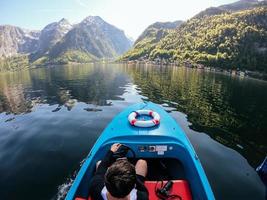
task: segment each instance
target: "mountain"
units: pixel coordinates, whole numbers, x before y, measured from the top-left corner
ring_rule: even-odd
[[[0,66],[7,66],[6,69],[16,69],[16,65],[32,65],[65,64],[71,62],[85,63],[107,58],[113,58],[125,53],[120,59],[125,60],[145,59],[154,60],[163,59],[169,61],[185,61],[226,68],[241,68],[245,69],[266,71],[267,67],[267,35],[266,31],[267,7],[267,1],[247,0],[243,0],[234,3],[206,9],[186,22],[179,21],[173,22],[157,22],[149,26],[139,37],[135,42],[131,50],[132,41],[126,37],[123,31],[106,22],[98,16],[90,16],[86,18],[78,24],[72,25],[65,19],[50,24],[40,31],[32,31],[13,26],[7,25],[0,26]],[[13,59],[9,57],[15,56]]]
[[[144,31],[138,38],[135,42],[133,48],[124,55],[123,55],[122,59],[134,59],[142,57],[145,58],[147,57],[147,53],[151,51],[161,39],[165,37],[169,32],[179,27],[183,22],[184,21],[176,21],[174,22],[158,22],[154,23],[147,27]]]
[[[13,56],[19,54],[25,54],[36,51],[38,47],[38,40],[40,33],[39,31],[33,31],[25,30],[15,26],[7,25],[4,25],[0,26],[0,57],[6,57]]]
[[[267,7],[263,7],[226,14],[224,14],[207,17],[203,19],[191,19],[178,29],[164,38],[150,55],[151,60],[157,57],[172,60],[188,60],[194,63],[198,63],[210,66],[228,69],[245,69],[252,70],[267,71]]]
[[[55,22],[48,25],[41,31],[32,31],[13,26],[8,25],[0,26],[0,56],[10,57],[11,56],[17,56],[21,54],[27,54],[32,53],[32,57],[38,57],[42,56],[48,52],[57,42],[61,40],[64,35],[72,28],[72,25],[64,18],[58,22]]]
[[[250,9],[262,6],[267,5],[267,1],[249,0],[242,0],[229,4],[227,4],[216,7],[212,7],[208,8],[194,16],[195,18],[199,18],[207,16],[218,15],[224,13],[229,13],[244,10]]]
[[[131,46],[131,42],[125,35],[123,31],[110,24],[106,22],[101,18],[97,16],[90,16],[85,18],[82,22],[78,24],[63,37],[63,39],[52,48],[49,54],[50,58],[55,58],[63,54],[68,51],[78,51],[90,54],[97,58],[113,58],[123,53],[128,50]]]
[[[156,38],[155,42],[160,40],[163,36],[164,38],[164,32],[167,32],[167,30],[174,29],[178,27],[184,21],[176,21],[174,22],[158,22],[154,23],[149,26],[145,30],[138,38],[134,43],[135,45],[142,40],[144,40],[146,38],[156,36]]]
[[[131,60],[138,59],[144,59],[154,60],[163,59],[170,62],[176,61],[189,62],[199,64],[203,64],[207,66],[218,67],[229,69],[243,69],[263,71],[267,72],[267,7],[263,3],[262,6],[257,6],[253,9],[243,10],[235,12],[224,12],[220,14],[208,16],[201,18],[194,17],[182,24],[175,30],[171,31],[151,48],[151,44],[146,44],[140,47],[136,45],[121,58]]]
[[[250,9],[254,8],[258,6],[263,6],[261,5],[266,4],[266,1],[250,0],[242,0],[229,4],[219,6],[218,8],[225,10],[235,12],[233,11],[238,11],[243,10]]]
[[[57,22],[56,22],[49,24],[42,29],[38,42],[38,46],[37,51],[32,55],[33,59],[35,57],[37,58],[43,56],[43,55],[48,53],[51,48],[64,37],[66,33],[67,33],[71,30],[73,26],[64,18]]]
[[[113,58],[126,52],[132,45],[132,41],[126,37],[123,31],[106,22],[98,16],[89,16],[79,23],[75,25],[72,25],[64,18],[59,21],[47,25],[40,31],[30,31],[22,29],[18,27],[6,25],[7,26],[0,26],[0,49],[1,63],[9,63],[9,68],[15,69],[14,63],[10,57],[14,56],[14,60],[20,60],[20,63],[27,63],[33,65],[60,64],[64,64],[70,62],[80,62],[82,63],[95,61],[104,58]],[[23,55],[29,55],[29,61],[27,57]]]

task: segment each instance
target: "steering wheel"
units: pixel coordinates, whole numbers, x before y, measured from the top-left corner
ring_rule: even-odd
[[[129,146],[122,144],[117,151],[113,153],[113,157],[116,159],[126,157],[127,153],[130,151],[132,154],[133,158],[136,158],[136,154],[135,154],[134,150],[132,150]]]

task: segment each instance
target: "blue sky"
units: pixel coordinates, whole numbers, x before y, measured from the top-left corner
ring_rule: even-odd
[[[235,0],[165,0],[0,0],[0,24],[9,24],[19,26],[23,28],[38,30],[42,29],[47,24],[55,21],[59,21],[63,17],[67,19],[72,23],[77,23],[87,16],[92,15],[97,15],[101,17],[106,21],[124,30],[127,35],[136,39],[147,26],[157,21],[167,21],[184,20],[188,19],[207,7],[221,5],[237,1]]]

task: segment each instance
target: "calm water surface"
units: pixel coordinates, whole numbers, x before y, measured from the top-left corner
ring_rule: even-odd
[[[143,101],[152,101],[163,106],[176,120],[185,131],[199,156],[215,194],[216,199],[256,199],[260,200],[264,198],[265,189],[254,169],[265,156],[267,149],[267,82],[235,77],[180,67],[137,66],[133,65],[126,66],[114,64],[108,65],[65,66],[34,69],[27,71],[0,74],[0,199],[6,200],[27,199],[53,200],[62,198],[66,189],[79,169],[82,162],[101,132],[114,116],[131,104]]]

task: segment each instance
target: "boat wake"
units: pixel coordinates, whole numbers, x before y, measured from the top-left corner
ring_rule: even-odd
[[[58,191],[55,197],[50,200],[64,200],[67,194],[67,193],[72,185],[79,170],[78,168],[77,170],[75,170],[73,174],[68,178],[67,179],[64,183],[59,186],[58,187]],[[80,167],[82,166],[86,159],[83,159],[80,163]]]
[[[74,178],[69,178],[67,181],[58,187],[58,192],[55,199],[58,200],[64,200],[68,191],[70,188],[74,180]]]

